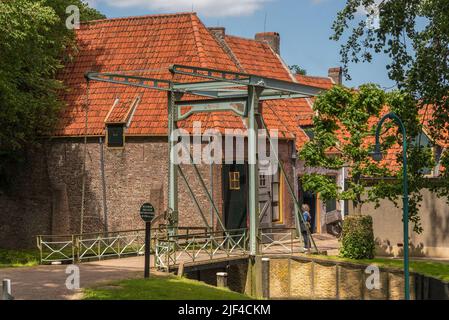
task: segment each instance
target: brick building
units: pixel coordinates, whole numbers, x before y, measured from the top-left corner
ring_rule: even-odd
[[[103,83],[91,83],[88,92],[84,74],[88,71],[133,73],[137,75],[174,80],[167,68],[173,63],[249,73],[326,89],[341,80],[341,69],[330,69],[329,77],[294,76],[280,57],[280,36],[276,33],[258,33],[253,40],[227,35],[224,28],[206,28],[194,13],[108,19],[84,23],[76,33],[78,50],[59,77],[68,89],[61,95],[66,104],[54,134],[50,139],[44,139],[42,147],[28,152],[26,165],[18,174],[12,190],[0,195],[3,212],[0,218],[0,247],[32,246],[36,234],[66,234],[79,233],[82,207],[84,202],[84,232],[91,232],[135,229],[143,226],[137,211],[143,202],[151,201],[161,215],[167,205],[167,178],[168,164],[167,129],[167,95],[160,92]],[[279,154],[291,182],[301,166],[294,157],[309,137],[303,129],[312,126],[312,100],[304,98],[284,100],[274,100],[262,103],[261,110],[268,127],[279,131]],[[227,165],[201,166],[200,170],[211,190],[227,227],[234,228],[246,225],[246,166]],[[270,201],[269,212],[263,223],[267,225],[292,226],[294,222],[292,202],[286,190],[284,177],[277,175],[268,180],[261,179],[261,201]],[[246,130],[246,124],[240,117],[228,112],[196,115],[183,122],[182,127],[190,129],[194,121],[201,121],[203,128],[215,128],[223,132],[227,128]],[[185,226],[203,226],[202,221],[181,179],[179,185],[180,208],[179,213],[179,224]],[[186,166],[185,171],[205,212],[210,212],[210,204],[190,168]],[[229,192],[229,172],[240,172],[240,192]],[[84,165],[86,174],[83,182]]]

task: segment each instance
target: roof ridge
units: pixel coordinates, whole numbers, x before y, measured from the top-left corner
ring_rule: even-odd
[[[295,76],[301,77],[316,78],[323,79],[332,80],[332,78],[327,76],[321,76],[309,75],[295,74]]]
[[[245,40],[249,41],[253,41],[258,43],[262,43],[263,45],[263,42],[255,40],[256,39],[244,37],[242,36],[230,35],[226,34],[225,37],[231,37]]]
[[[289,76],[293,83],[298,83],[298,81],[295,76],[291,71],[288,66],[282,58],[280,54],[275,51],[271,46],[266,43],[262,43],[264,44],[269,48],[274,56],[278,59],[282,66],[285,70]]]
[[[181,12],[179,13],[172,13],[156,14],[152,14],[135,16],[119,17],[100,19],[96,20],[84,21],[81,22],[81,25],[86,24],[84,25],[99,23],[111,21],[130,20],[136,20],[152,18],[163,18],[167,17],[186,16],[193,16],[191,15],[197,16],[197,12]]]
[[[226,40],[226,35],[225,37],[221,37],[215,34],[208,29],[209,32],[219,45],[225,52],[236,65],[237,69],[241,70],[240,71],[240,72],[247,73],[245,69],[242,64],[229,45]]]
[[[194,36],[195,41],[195,45],[197,48],[199,58],[201,67],[207,67],[207,64],[205,60],[207,59],[207,55],[203,46],[201,34],[199,34],[199,28],[198,23],[202,25],[205,29],[206,28],[198,18],[196,15],[192,16],[191,14],[190,18],[192,25]]]

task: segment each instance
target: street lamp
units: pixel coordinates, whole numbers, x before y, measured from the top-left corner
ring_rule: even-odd
[[[376,142],[374,152],[370,155],[372,155],[373,160],[378,162],[382,160],[382,154],[380,144],[380,133],[383,123],[388,119],[394,120],[399,126],[402,131],[403,147],[403,226],[404,260],[404,283],[405,299],[410,300],[409,268],[409,258],[408,233],[409,209],[408,186],[407,163],[407,153],[406,130],[404,125],[400,118],[394,113],[389,113],[382,118],[379,122],[376,131]]]

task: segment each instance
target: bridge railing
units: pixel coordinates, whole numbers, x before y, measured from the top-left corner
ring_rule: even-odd
[[[37,246],[40,252],[40,260],[41,264],[45,264],[57,262],[71,262],[73,263],[91,260],[99,260],[109,258],[121,258],[127,256],[138,255],[142,255],[144,252],[145,229],[137,229],[134,230],[76,234],[70,235],[37,235]],[[156,238],[167,237],[167,228],[163,226],[151,229],[151,250],[155,252]],[[196,227],[178,227],[178,234],[183,235],[188,235],[205,232],[208,228]]]
[[[156,241],[156,246],[155,263],[157,268],[167,270],[170,266],[177,265],[182,262],[185,263],[200,261],[204,261],[221,258],[246,255],[247,251],[248,236],[247,229],[240,229],[236,230],[232,230],[212,232],[207,232],[185,235],[168,236],[167,238],[158,238]]]
[[[37,235],[37,246],[39,250],[40,254],[40,264],[58,262],[62,262],[69,261],[74,262],[75,251],[74,250],[74,235]]]
[[[300,252],[300,238],[296,241],[297,235],[297,231],[295,228],[275,227],[269,227],[267,228],[260,228],[258,236],[259,242],[259,252],[262,254],[292,254],[296,252]]]
[[[244,229],[212,232],[203,227],[178,227],[176,236],[169,235],[167,227],[152,228],[151,250],[155,255],[155,265],[161,269],[166,269],[181,262],[192,262],[244,255],[248,254],[248,230]],[[57,262],[70,262],[74,263],[92,260],[100,260],[108,258],[120,258],[135,255],[143,255],[144,249],[145,229],[68,235],[37,235],[37,243],[40,253],[40,260],[42,264]],[[264,254],[291,254],[300,250],[295,244],[300,244],[296,239],[296,230],[292,228],[261,228],[258,233],[259,245],[259,253]]]

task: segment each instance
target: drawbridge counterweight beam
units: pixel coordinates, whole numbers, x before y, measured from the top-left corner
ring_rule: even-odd
[[[130,75],[115,73],[108,73],[90,72],[85,73],[85,79],[99,82],[103,82],[122,85],[137,87],[162,91],[173,91],[171,81],[167,80],[152,78]]]
[[[215,80],[215,82],[210,82],[209,84],[220,82],[222,86],[217,88],[225,89],[239,86],[248,88],[254,86],[272,90],[270,93],[274,96],[302,95],[302,97],[308,96],[306,97],[314,96],[323,91],[322,89],[287,81],[248,74],[197,67],[193,67],[181,65],[172,65],[169,70],[174,74],[184,75],[206,79]],[[173,88],[182,90],[195,87],[195,83],[177,83]],[[203,88],[208,88],[207,82],[200,83]]]
[[[248,121],[248,151],[249,173],[249,199],[250,235],[249,240],[251,256],[258,255],[258,246],[257,237],[260,215],[258,197],[258,181],[259,177],[257,152],[258,134],[259,101],[294,98],[315,96],[320,93],[321,89],[286,81],[237,72],[179,65],[172,65],[169,70],[173,76],[178,75],[188,76],[193,78],[207,79],[201,82],[179,83],[171,80],[159,79],[124,74],[124,72],[113,73],[89,72],[85,75],[87,81],[95,81],[129,86],[167,92],[168,104],[168,151],[169,155],[168,178],[168,209],[171,227],[168,232],[173,235],[177,233],[178,221],[178,173],[188,184],[188,180],[172,158],[172,153],[178,141],[172,141],[172,136],[177,128],[177,122],[185,119],[194,114],[202,112],[231,111]],[[189,152],[194,171],[210,202],[218,222],[223,229],[227,233],[213,198],[208,190],[202,177]],[[182,99],[185,94],[200,96],[203,100],[186,101]],[[299,204],[289,181],[286,178],[288,187],[297,208]],[[200,211],[202,217],[207,225],[204,213]],[[263,119],[260,123],[265,127]],[[184,108],[185,113],[180,112]],[[281,170],[285,172],[281,164]],[[195,195],[191,189],[191,195]]]

